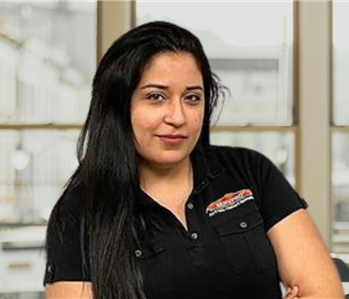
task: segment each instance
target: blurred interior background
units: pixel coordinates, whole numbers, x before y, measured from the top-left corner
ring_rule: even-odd
[[[62,192],[63,187],[77,166],[76,143],[89,106],[92,79],[98,62],[106,50],[116,38],[134,26],[153,20],[166,20],[187,28],[199,37],[210,60],[213,69],[231,93],[211,133],[211,143],[253,148],[265,154],[279,167],[289,181],[309,204],[309,210],[331,252],[349,262],[349,42],[347,31],[349,27],[349,3],[337,1],[222,2],[112,1],[68,1],[48,0],[43,2],[20,1],[0,1],[0,299],[44,298],[43,279],[45,258],[44,243],[47,222],[52,208]]]

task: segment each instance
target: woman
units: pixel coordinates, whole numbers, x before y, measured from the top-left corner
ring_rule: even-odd
[[[280,281],[290,287],[287,298],[344,298],[338,275],[329,255],[305,209],[307,205],[295,192],[274,165],[265,157],[255,151],[239,148],[209,146],[209,125],[212,112],[224,90],[212,72],[199,40],[187,30],[166,22],[153,22],[138,27],[126,33],[113,44],[103,58],[97,70],[93,83],[92,101],[86,122],[79,138],[78,153],[80,164],[55,207],[50,218],[47,235],[47,267],[45,276],[46,298],[120,298],[124,299],[247,298],[281,298]]]

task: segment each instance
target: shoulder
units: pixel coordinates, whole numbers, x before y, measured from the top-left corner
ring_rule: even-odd
[[[84,205],[82,196],[83,198],[82,188],[80,187],[70,187],[68,186],[64,191],[54,208],[55,210],[56,208],[59,213],[64,214],[62,213],[68,214],[72,217],[76,219],[79,218],[80,212],[81,212]]]
[[[243,168],[245,170],[250,168],[255,169],[263,166],[267,164],[273,164],[270,160],[261,153],[252,149],[241,147],[224,146],[220,146],[210,145],[204,151],[205,157],[208,163],[225,168],[229,168],[233,167],[235,169]]]
[[[275,177],[283,177],[283,176],[278,168],[271,160],[261,153],[255,150],[241,147],[219,146],[209,146],[205,151],[205,160],[207,163],[208,168],[211,174],[225,172],[235,178],[243,179],[246,183],[254,185],[259,190],[266,188],[266,183],[272,183]]]
[[[207,156],[207,157],[216,158],[222,157],[237,158],[245,157],[249,158],[253,158],[261,156],[263,156],[261,153],[252,149],[241,147],[225,146],[211,145],[207,147],[206,147],[204,151]]]
[[[49,219],[47,232],[48,238],[52,234],[56,235],[57,234],[60,236],[65,230],[79,227],[82,216],[84,209],[82,202],[82,193],[81,188],[73,187],[68,186],[63,193],[53,208]]]

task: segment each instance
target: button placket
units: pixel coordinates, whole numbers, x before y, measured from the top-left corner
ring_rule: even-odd
[[[199,207],[195,206],[196,202],[194,197],[192,195],[188,200],[185,206],[185,211],[187,226],[187,237],[188,237],[193,241],[197,241],[198,237],[199,239],[199,234],[198,230],[200,230],[199,226],[198,228],[198,224],[197,213],[194,211]]]

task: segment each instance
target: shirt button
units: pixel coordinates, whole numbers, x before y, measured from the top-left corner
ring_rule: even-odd
[[[240,227],[242,228],[246,228],[247,227],[247,223],[245,221],[241,221],[243,222],[240,222]]]
[[[202,182],[201,180],[201,185],[205,185],[206,181],[204,179]]]
[[[187,206],[189,209],[193,209],[194,205],[190,202],[190,204],[189,202]]]
[[[141,250],[137,250],[139,249],[135,250],[135,253],[136,257],[140,257],[142,254]]]
[[[196,233],[192,233],[191,236],[191,238],[195,240],[198,239],[198,234]]]

